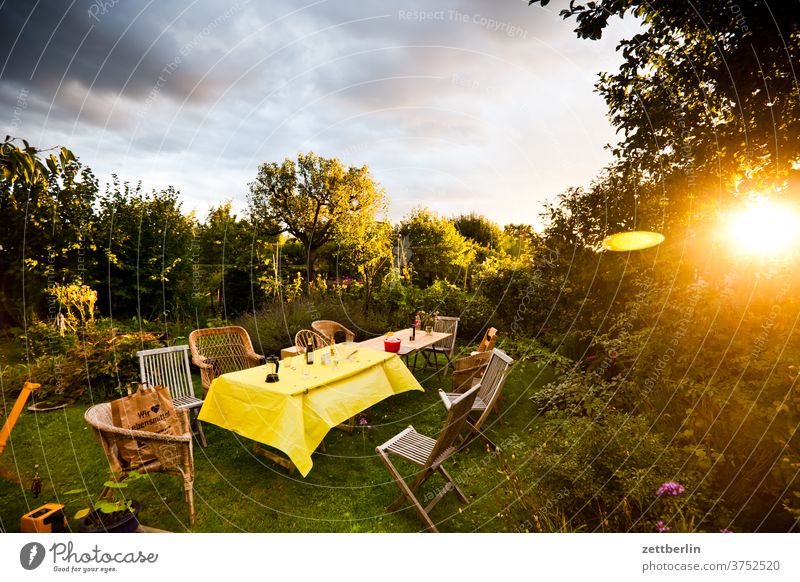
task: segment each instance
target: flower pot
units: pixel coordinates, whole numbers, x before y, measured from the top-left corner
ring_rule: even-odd
[[[138,515],[140,504],[136,501],[132,501],[132,512],[126,509],[107,514],[94,510],[78,522],[78,531],[82,533],[133,533],[139,528]]]

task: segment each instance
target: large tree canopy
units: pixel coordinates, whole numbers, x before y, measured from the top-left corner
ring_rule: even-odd
[[[597,87],[609,105],[612,121],[625,138],[614,150],[618,157],[625,160],[627,171],[662,182],[671,197],[700,198],[694,210],[716,210],[719,203],[726,204],[728,196],[747,196],[756,191],[785,193],[798,174],[793,168],[800,160],[800,102],[795,67],[800,57],[800,25],[796,2],[781,2],[713,0],[689,3],[666,0],[602,0],[583,4],[572,2],[560,14],[566,19],[575,18],[579,38],[599,39],[612,17],[631,14],[642,22],[643,31],[621,42],[618,48],[624,59],[618,72],[601,74]],[[528,3],[548,4],[550,0],[532,0]]]
[[[349,229],[360,229],[382,213],[385,205],[383,190],[374,182],[367,166],[357,167],[346,167],[337,159],[327,159],[311,153],[299,154],[296,162],[287,158],[282,164],[266,163],[260,166],[256,180],[250,184],[249,211],[254,224],[273,233],[288,232],[303,244],[307,253],[307,278],[312,281],[315,271],[315,257],[318,249]]]

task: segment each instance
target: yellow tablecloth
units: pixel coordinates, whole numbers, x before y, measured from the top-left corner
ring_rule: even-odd
[[[266,365],[222,375],[213,381],[199,415],[199,419],[233,431],[247,438],[273,447],[286,453],[303,476],[307,475],[313,464],[311,456],[330,429],[390,396],[411,390],[424,390],[397,355],[368,349],[358,349],[351,358],[345,358],[340,353],[338,365],[322,365],[321,358],[326,349],[315,352],[315,364],[307,367],[308,375],[304,376],[304,355],[282,360],[279,372],[280,381],[276,383],[265,383]]]

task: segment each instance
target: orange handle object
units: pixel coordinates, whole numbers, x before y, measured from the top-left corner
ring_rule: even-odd
[[[41,385],[37,383],[31,383],[26,381],[21,392],[14,405],[0,432],[0,454],[2,454],[6,446],[10,433],[16,422],[31,392],[37,390]]]

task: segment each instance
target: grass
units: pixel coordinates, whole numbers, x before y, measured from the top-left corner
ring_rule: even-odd
[[[196,472],[195,487],[196,521],[193,532],[413,532],[421,530],[421,522],[409,507],[388,515],[383,509],[400,493],[373,449],[409,424],[425,434],[436,435],[445,416],[436,390],[449,388],[450,378],[419,376],[426,392],[408,392],[383,401],[366,412],[373,427],[370,434],[358,427],[351,435],[334,429],[325,437],[326,453],[316,453],[312,470],[306,478],[288,472],[252,453],[252,442],[211,424],[204,425],[209,447],[194,447]],[[82,487],[94,494],[100,491],[108,472],[103,452],[82,418],[86,404],[46,413],[24,413],[13,430],[12,439],[0,459],[0,529],[11,532],[19,530],[19,516],[47,502],[65,503],[70,519],[83,502],[63,492]],[[463,506],[450,494],[431,512],[442,532],[509,531],[515,526],[497,517],[514,497],[498,467],[529,439],[520,438],[533,430],[531,421],[536,415],[529,397],[538,387],[552,379],[552,372],[526,362],[515,366],[505,386],[501,423],[494,417],[488,431],[495,443],[510,443],[499,456],[492,455],[478,442],[450,461],[447,468],[471,500]],[[132,484],[125,492],[142,503],[140,518],[145,525],[171,531],[188,531],[188,512],[179,478],[156,474]],[[37,500],[29,491],[35,464],[39,464],[44,489]],[[443,483],[435,476],[421,497]],[[411,475],[415,467],[402,465],[402,469]]]

